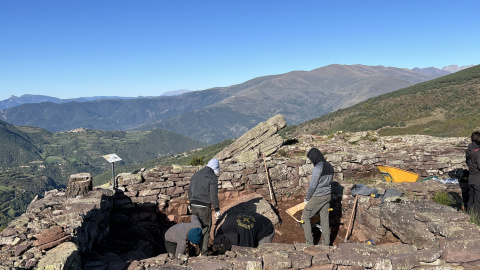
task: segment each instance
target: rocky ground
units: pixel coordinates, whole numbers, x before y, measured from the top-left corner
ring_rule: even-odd
[[[228,148],[223,152],[225,158],[219,179],[221,208],[223,213],[235,213],[234,205],[241,205],[239,212],[253,211],[266,216],[274,223],[277,233],[272,243],[255,249],[236,248],[224,256],[209,256],[172,259],[167,257],[162,243],[165,231],[174,223],[190,221],[186,199],[190,178],[198,168],[194,166],[162,166],[118,176],[119,188],[99,187],[77,196],[66,196],[65,191],[48,191],[43,198],[35,199],[24,214],[10,223],[0,234],[0,269],[49,269],[52,264],[62,269],[123,269],[134,270],[157,269],[361,269],[480,269],[480,251],[479,227],[469,221],[469,217],[456,207],[440,205],[432,202],[432,197],[438,192],[460,193],[458,184],[449,186],[433,180],[405,183],[375,182],[380,195],[392,187],[405,196],[384,203],[379,197],[359,196],[350,238],[344,239],[356,199],[350,193],[353,184],[379,174],[375,165],[390,165],[419,173],[421,179],[433,175],[443,176],[454,169],[464,167],[465,138],[433,138],[426,136],[404,136],[382,137],[367,133],[346,134],[338,133],[332,137],[307,135],[296,144],[283,146],[276,133],[284,121],[278,121],[267,125],[247,142],[254,142],[245,148],[243,135],[238,146],[245,151]],[[332,247],[306,246],[302,228],[286,213],[287,209],[302,202],[312,168],[304,156],[311,147],[320,147],[326,154],[326,158],[335,166],[336,195],[331,205]],[[278,197],[278,205],[271,207],[267,179],[271,179],[274,192]],[[319,230],[314,230],[316,244],[320,239]],[[262,153],[279,152],[262,159]],[[248,163],[239,162],[250,158],[254,159]]]

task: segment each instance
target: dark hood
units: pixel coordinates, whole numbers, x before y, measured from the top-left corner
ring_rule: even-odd
[[[474,142],[470,143],[468,146],[468,150],[474,150],[479,148],[479,146]]]
[[[314,166],[318,164],[320,162],[325,161],[325,159],[322,153],[317,148],[313,148],[308,152],[307,156],[311,162],[312,162]]]

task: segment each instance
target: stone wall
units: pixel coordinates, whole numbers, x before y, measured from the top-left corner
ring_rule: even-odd
[[[103,188],[95,188],[84,196],[67,200],[65,192],[54,190],[47,192],[43,198],[34,200],[28,207],[26,213],[10,222],[5,230],[0,233],[0,269],[48,269],[81,269],[80,253],[92,249],[93,245],[107,236],[109,232],[110,214],[113,207],[113,189]]]
[[[335,167],[335,181],[342,181],[354,180],[358,183],[373,177],[380,177],[379,172],[375,165],[388,165],[418,173],[421,180],[430,176],[443,177],[448,177],[447,173],[457,168],[466,168],[465,159],[465,151],[468,140],[464,138],[439,138],[418,135],[410,136],[402,136],[380,137],[374,133],[358,133],[338,134],[334,136],[304,136],[297,144],[283,146],[274,154],[264,159],[258,159],[250,163],[221,163],[221,173],[219,177],[219,187],[221,199],[244,194],[257,193],[269,199],[270,197],[265,166],[268,168],[268,175],[272,182],[274,194],[278,199],[304,193],[308,185],[313,167],[306,157],[308,150],[313,147],[317,147],[324,153],[326,158]],[[118,175],[117,179],[122,193],[116,202],[117,206],[124,209],[135,209],[136,205],[150,205],[158,211],[162,211],[168,215],[179,217],[187,213],[186,202],[190,179],[193,174],[201,168],[193,166],[159,166],[152,169]]]
[[[90,250],[95,243],[104,239],[110,233],[110,215],[112,209],[127,213],[135,219],[149,224],[183,220],[187,213],[186,196],[191,176],[202,167],[159,166],[155,168],[131,173],[118,175],[118,189],[114,194],[114,189],[97,187],[82,197],[67,199],[64,192],[58,191],[47,192],[44,198],[33,201],[25,214],[11,222],[0,235],[0,265],[6,269],[33,268],[45,269],[48,265],[63,264],[78,270],[79,254]],[[360,182],[379,175],[375,165],[389,165],[419,173],[422,178],[433,176],[442,177],[455,168],[465,168],[464,153],[468,138],[435,138],[427,136],[405,136],[379,137],[374,133],[359,133],[337,134],[333,136],[316,136],[308,135],[298,139],[297,143],[283,146],[270,156],[247,163],[241,163],[230,160],[221,163],[221,174],[219,178],[220,195],[221,200],[240,195],[255,193],[270,199],[265,165],[272,183],[275,196],[278,200],[299,194],[303,194],[309,182],[312,166],[305,156],[311,147],[318,147],[335,168],[335,180],[341,183],[343,191],[340,196],[342,223],[345,224],[354,199],[348,193],[353,181]],[[379,204],[367,198],[360,200],[358,214],[352,236],[358,239],[381,239],[397,229],[390,219],[392,210],[381,211]],[[327,269],[332,269],[333,265],[354,265],[366,267],[383,263],[385,251],[378,251],[378,262],[346,262],[332,253],[330,257],[317,251],[311,258],[311,265],[326,264]],[[434,182],[417,182],[408,184],[398,184],[394,186],[418,198],[427,199],[436,191]],[[313,249],[291,245],[285,247],[280,244],[280,248],[287,248],[293,252],[277,257],[262,256],[261,266],[285,260],[292,268],[293,258],[306,256],[303,251]],[[430,216],[423,214],[423,227],[434,235],[425,236],[436,240],[447,235],[460,237]],[[445,252],[445,247],[471,246],[476,244],[449,239],[432,258],[415,260],[414,264],[436,261],[442,253],[450,260],[456,262],[454,250]],[[468,262],[476,261],[475,254],[469,254]],[[408,214],[408,207],[418,207],[410,203],[403,211]],[[345,252],[350,249],[345,246],[336,249]],[[464,225],[471,234],[476,229]],[[380,188],[387,189],[388,183],[382,183]],[[429,242],[422,242],[423,247],[428,247]],[[465,222],[465,216],[457,219]],[[410,241],[409,235],[402,241]],[[139,261],[141,265],[148,262]],[[180,262],[184,267],[186,262]],[[259,260],[254,258],[253,263]]]

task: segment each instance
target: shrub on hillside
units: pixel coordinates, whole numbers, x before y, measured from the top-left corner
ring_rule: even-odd
[[[202,156],[200,157],[193,157],[189,164],[192,166],[200,166],[204,164],[204,157]]]

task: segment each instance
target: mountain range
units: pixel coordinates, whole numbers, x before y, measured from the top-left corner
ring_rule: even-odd
[[[29,103],[5,109],[0,112],[0,119],[15,125],[23,125],[41,127],[53,132],[66,131],[78,128],[105,130],[145,131],[155,129],[169,130],[205,143],[211,144],[239,136],[260,122],[279,113],[284,115],[289,125],[295,125],[340,109],[351,106],[366,99],[439,77],[445,74],[429,68],[413,70],[392,67],[355,65],[331,65],[309,71],[294,71],[283,74],[258,77],[240,84],[227,87],[217,87],[199,91],[190,91],[179,95],[169,96],[107,99],[101,98],[90,100],[62,103],[54,100],[40,103]]]
[[[12,95],[10,98],[0,101],[0,110],[6,109],[24,104],[34,103],[51,102],[61,104],[59,103],[79,102],[83,102],[96,100],[119,99],[133,99],[134,97],[107,96],[82,97],[77,98],[63,99],[43,95],[39,95],[25,94],[26,95],[18,96]],[[177,90],[164,92],[161,96],[174,96],[189,92],[191,90]],[[139,98],[149,98],[147,97],[136,97]]]
[[[228,140],[197,150],[205,145],[182,135],[159,129],[134,132],[78,129],[67,132],[52,133],[44,129],[30,126],[15,126],[0,120],[0,227],[22,212],[35,195],[64,184],[71,173],[91,172],[97,181],[107,182],[110,178],[109,165],[101,156],[116,152],[127,164],[116,169],[134,170],[166,164],[178,163],[181,158],[184,164],[190,164],[194,158],[205,161],[229,144]],[[291,125],[281,131],[286,143],[294,143],[296,137],[306,134],[330,134],[343,131],[364,131],[377,130],[381,135],[422,134],[441,136],[469,136],[473,130],[479,130],[478,119],[480,109],[474,97],[480,95],[480,65],[454,73],[370,98],[348,107],[342,103],[336,103],[327,100],[332,94],[327,91],[316,90],[323,93],[324,100],[311,102],[316,105],[330,102],[340,108],[327,114],[296,125]],[[253,109],[260,104],[252,102],[263,96],[266,104],[286,102],[294,93],[303,99],[296,100],[310,106],[306,95],[300,94],[300,85],[309,90],[316,81],[321,86],[328,85],[337,96],[356,96],[356,92],[345,94],[337,84],[343,81],[346,88],[357,84],[350,81],[369,83],[375,86],[388,85],[389,80],[398,81],[394,78],[413,79],[412,71],[381,67],[335,65],[308,72],[295,72],[273,76],[261,77],[234,87],[209,89],[204,91],[189,92],[172,98],[160,97],[148,99],[143,98],[87,101],[58,104],[50,102],[35,104],[26,104],[2,111],[7,111],[26,106],[25,119],[34,114],[26,109],[39,107],[38,114],[53,109],[54,113],[50,115],[63,119],[61,113],[68,114],[66,119],[75,120],[77,110],[88,116],[88,106],[82,108],[79,104],[108,106],[105,110],[115,114],[116,105],[123,105],[121,112],[131,110],[130,116],[135,120],[136,106],[150,105],[151,100],[165,104],[175,101],[178,106],[171,114],[181,111],[189,111],[197,120],[201,111],[210,123],[227,119],[233,108],[240,110],[240,105],[228,107],[230,99],[239,102],[243,100],[242,106],[252,105],[238,113],[244,115],[247,108],[254,113],[266,108]],[[374,86],[355,89],[367,89],[361,93],[374,94]],[[224,104],[223,114],[214,115],[210,112],[223,112],[215,107]],[[271,93],[271,84],[280,85],[279,90]],[[350,76],[350,80],[342,78],[342,74]],[[253,97],[241,96],[251,92]],[[175,118],[185,121],[184,116]],[[369,140],[367,132],[363,139]],[[188,106],[198,106],[193,110]],[[180,152],[184,154],[167,155]],[[356,74],[353,80],[350,74]],[[284,89],[293,89],[290,93]],[[127,103],[134,102],[134,106]],[[59,106],[65,110],[58,110]],[[194,126],[200,129],[201,125]]]
[[[442,76],[457,72],[464,69],[472,67],[473,65],[462,66],[454,65],[449,65],[440,69],[433,67],[423,68],[419,68],[417,67],[412,69],[412,71],[435,76]]]
[[[433,80],[413,85],[399,90],[374,97],[347,108],[341,109],[327,115],[307,121],[296,126],[290,126],[284,131],[286,137],[295,137],[305,133],[314,134],[330,134],[343,131],[365,131],[376,130],[382,135],[422,134],[435,136],[462,137],[469,138],[472,132],[480,129],[478,118],[480,111],[476,97],[480,95],[480,64]]]
[[[6,109],[24,104],[36,103],[47,102],[57,103],[57,104],[73,102],[83,102],[95,100],[106,99],[133,99],[130,97],[108,96],[82,97],[69,99],[63,99],[42,95],[36,95],[26,94],[19,97],[14,95],[7,99],[0,101],[0,110]]]

